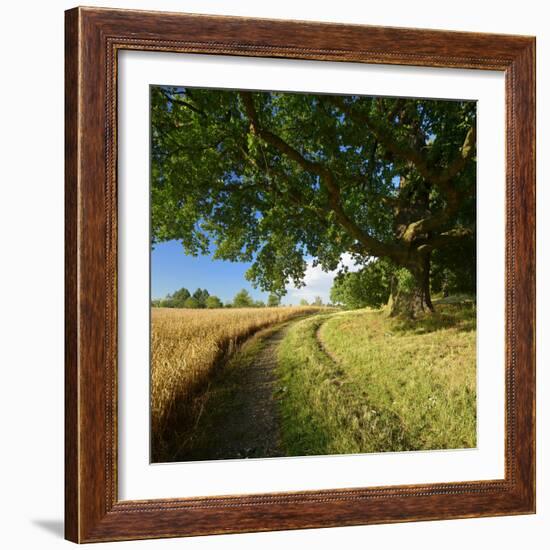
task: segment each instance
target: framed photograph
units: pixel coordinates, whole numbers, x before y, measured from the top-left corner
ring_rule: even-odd
[[[535,41],[533,37],[76,7],[66,12],[66,536],[75,543],[535,513]]]

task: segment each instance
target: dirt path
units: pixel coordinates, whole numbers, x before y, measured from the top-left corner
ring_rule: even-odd
[[[197,426],[197,436],[192,448],[188,448],[181,460],[235,459],[239,458],[270,457],[283,456],[280,447],[280,424],[276,396],[276,383],[277,349],[291,325],[299,320],[293,320],[278,327],[256,341],[254,345],[258,348],[241,355],[243,360],[221,372],[210,388],[211,396],[205,406],[203,417]]]

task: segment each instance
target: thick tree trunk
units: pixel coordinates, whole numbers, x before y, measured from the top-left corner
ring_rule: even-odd
[[[407,267],[412,276],[411,285],[401,286],[395,276],[392,281],[391,290],[388,306],[390,316],[395,316],[402,315],[411,318],[416,318],[425,313],[430,313],[434,311],[433,305],[431,300],[430,285],[430,259],[428,255],[413,264]]]

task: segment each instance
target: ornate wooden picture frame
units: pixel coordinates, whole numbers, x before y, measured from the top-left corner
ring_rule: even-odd
[[[66,482],[65,505],[66,538],[75,542],[88,542],[368,524],[535,513],[535,41],[533,37],[210,16],[87,8],[75,8],[66,12],[66,171],[66,379],[65,408]],[[505,74],[506,128],[506,155],[505,440],[505,478],[499,479],[419,485],[372,487],[263,494],[129,501],[119,501],[117,483],[117,59],[120,50],[134,50],[297,59],[500,71]]]

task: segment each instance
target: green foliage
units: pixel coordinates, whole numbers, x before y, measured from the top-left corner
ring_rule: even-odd
[[[397,289],[405,293],[410,293],[414,290],[417,285],[415,278],[409,270],[405,268],[400,268],[395,270],[394,274],[396,281]]]
[[[201,307],[202,308],[206,307],[206,301],[210,295],[208,291],[205,289],[198,288],[193,294],[192,296],[198,303],[200,308]]]
[[[228,307],[264,307],[267,305],[261,300],[254,301],[247,290],[243,289],[237,293],[233,301],[226,304],[225,306],[218,296],[210,295],[209,290],[199,288],[191,295],[186,288],[182,288],[169,295],[164,299],[160,300],[151,300],[151,307],[188,308],[196,309],[201,308],[206,308],[210,309]],[[269,300],[269,306],[274,307],[280,304],[280,298],[275,295],[270,295]]]
[[[475,238],[470,239],[466,239],[454,246],[434,251],[432,255],[432,279],[431,277],[432,290],[436,292],[441,292],[445,295],[462,293],[475,294],[476,288],[476,269],[475,262],[468,261],[464,261],[464,258],[475,258],[476,250]]]
[[[217,302],[213,301],[210,303],[214,304],[219,302],[220,305],[208,305],[207,302],[210,295],[207,290],[198,288],[192,295],[190,293],[186,288],[182,287],[162,300],[158,300],[152,303],[153,307],[182,308],[194,308],[217,307],[223,307],[220,300],[216,297],[214,297]]]
[[[391,286],[391,279],[395,269],[389,261],[381,259],[369,262],[366,266],[359,271],[355,272],[344,272],[336,276],[330,293],[331,301],[335,303],[341,304],[347,309],[355,309],[367,307],[379,308],[387,302],[390,294]]]
[[[197,299],[193,297],[190,297],[185,300],[183,307],[185,308],[196,309],[203,307]]]
[[[300,306],[308,306],[309,304],[307,300],[305,299],[301,299],[299,303]]]
[[[237,308],[254,307],[254,302],[249,293],[246,289],[242,289],[242,290],[238,292],[235,296],[233,300],[233,307]]]
[[[164,300],[161,300],[162,307],[175,308],[180,308],[185,307],[184,304],[186,300],[190,297],[190,292],[185,288],[183,287],[173,293],[168,295]]]
[[[442,171],[456,159],[469,128],[475,125],[475,102],[382,98],[355,96],[336,98],[321,94],[257,92],[247,95],[237,91],[155,86],[151,88],[152,176],[151,202],[153,242],[179,239],[186,254],[205,254],[213,250],[215,259],[252,262],[246,278],[263,290],[283,295],[289,283],[301,286],[307,265],[306,258],[314,257],[325,271],[335,269],[343,253],[353,251],[358,261],[366,263],[373,253],[367,249],[357,251],[359,241],[350,224],[365,236],[380,243],[376,256],[387,256],[395,249],[397,220],[390,202],[400,198],[409,206],[410,216],[443,211],[447,196],[436,186],[427,184],[407,157],[395,152],[414,143],[422,151],[430,170]],[[475,224],[475,194],[435,232]],[[454,191],[467,197],[476,177],[474,158],[452,180]],[[366,117],[393,145],[389,150],[364,122]],[[337,197],[323,175],[329,170],[338,189]],[[463,261],[473,265],[473,256],[464,256]],[[252,125],[250,106],[256,119]],[[408,185],[398,186],[401,177]]]
[[[311,305],[315,306],[319,306],[319,307],[323,306],[322,298],[320,296],[316,296],[313,301]]]
[[[271,293],[268,297],[268,301],[267,303],[268,307],[278,307],[280,304],[280,297],[276,295]]]
[[[221,301],[218,297],[213,295],[210,295],[206,298],[205,305],[208,309],[221,308],[223,307],[223,303]]]

